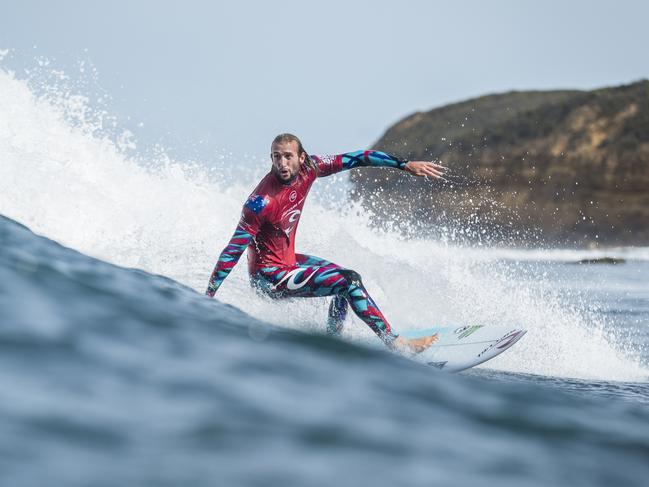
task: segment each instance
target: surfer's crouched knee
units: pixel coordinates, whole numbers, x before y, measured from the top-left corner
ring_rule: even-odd
[[[349,285],[354,285],[358,287],[363,287],[362,280],[361,276],[356,271],[348,269],[342,269],[338,271],[347,281]]]
[[[276,299],[282,297],[282,293],[276,291],[274,287],[273,283],[260,273],[249,276],[250,286],[256,291],[271,298]]]

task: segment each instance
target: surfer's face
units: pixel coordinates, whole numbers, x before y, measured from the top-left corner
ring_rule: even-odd
[[[299,172],[300,166],[305,161],[305,153],[298,154],[299,148],[297,142],[293,141],[273,143],[271,147],[272,171],[279,180],[281,182],[286,184],[292,181]]]

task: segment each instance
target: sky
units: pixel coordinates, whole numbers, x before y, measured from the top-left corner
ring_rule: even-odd
[[[160,142],[180,155],[191,152],[209,160],[216,152],[265,157],[272,139],[279,132],[297,133],[311,153],[342,152],[371,146],[388,127],[409,114],[478,96],[512,90],[586,89],[623,84],[648,77],[649,3],[641,0],[447,1],[279,1],[113,1],[109,2],[2,0],[0,23],[0,50],[11,49],[1,65],[18,75],[37,58],[49,58],[50,64],[73,76],[82,61],[95,67],[98,87],[111,98],[109,109],[144,143]]]

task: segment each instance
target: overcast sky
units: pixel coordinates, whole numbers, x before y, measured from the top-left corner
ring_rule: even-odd
[[[161,140],[178,150],[204,139],[203,148],[264,156],[277,132],[290,131],[300,135],[310,152],[333,152],[367,147],[380,137],[387,127],[410,113],[485,94],[510,90],[575,88],[584,89],[632,82],[649,76],[649,1],[540,1],[356,1],[352,0],[255,2],[143,1],[3,1],[0,18],[0,49],[13,49],[3,64],[14,69],[40,55],[74,75],[75,63],[87,59],[96,67],[101,88],[112,97],[111,110],[121,118],[144,123],[137,136],[144,140]]]

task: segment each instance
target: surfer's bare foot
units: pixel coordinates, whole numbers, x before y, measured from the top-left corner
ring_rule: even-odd
[[[413,354],[417,354],[422,352],[428,348],[439,339],[438,335],[436,332],[435,334],[418,338],[409,339],[398,336],[394,341],[394,347],[401,352],[409,352]]]

